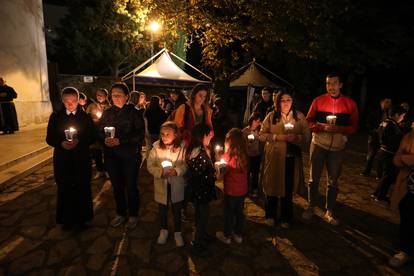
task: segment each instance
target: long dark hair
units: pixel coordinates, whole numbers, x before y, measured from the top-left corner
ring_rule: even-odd
[[[148,107],[145,111],[144,115],[145,117],[150,116],[152,116],[149,114],[157,114],[164,113],[160,105],[160,98],[157,96],[151,96],[150,101]]]
[[[233,128],[226,134],[225,138],[225,142],[229,147],[229,148],[225,150],[228,152],[230,158],[236,158],[236,167],[239,171],[246,170],[247,170],[248,166],[248,161],[247,144],[245,136],[243,134],[242,130],[238,128]]]
[[[191,154],[194,149],[200,147],[204,147],[203,141],[205,136],[209,134],[211,132],[211,128],[207,124],[201,123],[200,124],[196,124],[193,128],[191,132],[191,137],[189,145],[187,149],[186,158],[187,160],[190,159]]]
[[[177,108],[182,104],[186,103],[187,101],[187,100],[183,92],[178,90],[174,90],[176,91],[171,92],[171,94],[176,94],[178,96],[177,100],[173,103],[174,105],[175,110]]]
[[[160,128],[160,132],[159,145],[161,149],[166,149],[166,145],[163,142],[161,136],[161,130],[164,129],[170,129],[174,131],[176,135],[176,137],[173,142],[173,146],[174,148],[178,148],[181,144],[181,140],[180,138],[179,131],[178,127],[176,123],[172,121],[167,121],[162,124]]]
[[[283,89],[281,88],[276,98],[275,108],[272,120],[272,124],[275,124],[280,121],[281,117],[281,100],[283,95],[289,95],[292,99],[292,104],[290,112],[292,112],[293,116],[293,117],[296,121],[298,119],[295,104],[295,100],[293,94],[293,92],[285,88]]]

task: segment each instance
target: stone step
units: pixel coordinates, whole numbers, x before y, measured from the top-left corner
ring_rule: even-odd
[[[2,163],[0,163],[0,172],[19,163],[31,158],[35,157],[35,156],[43,153],[51,149],[51,147],[47,145],[44,146],[26,154],[24,154],[13,159],[5,161]]]
[[[8,162],[7,164],[3,165],[3,169],[0,170],[0,192],[7,188],[10,185],[25,177],[35,171],[46,165],[52,161],[53,153],[53,148],[49,147],[42,148],[36,151],[17,158],[14,160]]]

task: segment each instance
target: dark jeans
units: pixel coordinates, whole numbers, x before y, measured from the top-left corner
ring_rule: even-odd
[[[209,204],[202,204],[198,203],[196,204],[195,205],[195,224],[196,228],[194,242],[195,245],[203,245],[203,243],[207,236],[207,228],[209,216]]]
[[[377,154],[377,161],[380,167],[382,172],[382,176],[376,190],[374,194],[378,199],[383,200],[387,199],[388,190],[393,183],[396,179],[398,173],[398,169],[396,167],[393,163],[394,154],[386,152],[380,149]]]
[[[260,170],[261,156],[253,156],[255,157],[250,157],[249,164],[249,186],[251,191],[258,189],[258,184],[259,174]]]
[[[244,204],[245,196],[236,196],[224,195],[224,215],[225,219],[224,228],[224,235],[229,236],[232,234],[241,235],[244,228]]]
[[[363,173],[368,174],[370,174],[371,171],[375,160],[375,157],[379,149],[379,144],[377,135],[369,135],[368,138],[368,147],[365,166]],[[380,176],[378,170],[377,171],[377,176]]]
[[[285,176],[285,196],[280,198],[280,208],[281,206],[280,215],[280,220],[283,222],[290,222],[293,216],[293,196],[294,174],[294,165],[295,157],[286,157]],[[267,196],[266,201],[265,210],[266,218],[273,218],[276,223],[277,218],[279,202],[279,198],[275,196]]]
[[[105,171],[104,167],[103,158],[103,153],[101,148],[91,148],[91,153],[92,157],[95,162],[97,171],[100,172],[101,172]]]
[[[335,205],[338,191],[338,179],[340,175],[343,161],[343,150],[337,151],[333,151],[327,150],[311,142],[310,149],[310,160],[311,164],[310,171],[310,178],[308,186],[308,196],[309,206],[314,208],[319,192],[319,187],[322,171],[325,165],[327,170],[328,186],[326,192],[326,209],[329,211],[333,211],[334,205]]]
[[[105,156],[105,162],[107,170],[111,180],[116,204],[116,211],[118,215],[123,216],[127,215],[137,217],[139,208],[139,193],[137,185],[138,174],[140,163],[140,156],[138,155],[122,156]]]
[[[399,204],[400,218],[400,249],[407,254],[412,256],[414,253],[414,221],[413,217],[414,211],[414,194],[408,192]]]
[[[168,184],[167,205],[161,204],[159,204],[159,213],[160,223],[161,229],[168,229],[168,204],[171,203],[174,220],[174,231],[177,232],[181,232],[181,217],[182,201],[176,203],[172,203],[171,200],[171,184]]]

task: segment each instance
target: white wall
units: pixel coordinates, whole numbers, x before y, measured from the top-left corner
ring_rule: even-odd
[[[0,76],[2,76],[8,85],[13,87],[18,94],[18,98],[14,100],[16,107],[20,126],[24,126],[46,122],[51,112],[51,106],[49,96],[47,65],[45,38],[43,30],[44,21],[41,0],[0,0],[0,16],[1,20],[0,27]]]

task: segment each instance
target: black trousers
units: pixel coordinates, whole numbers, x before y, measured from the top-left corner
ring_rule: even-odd
[[[249,164],[249,186],[251,191],[258,189],[258,182],[260,169],[261,157],[260,155],[258,156],[250,157]]]
[[[140,157],[137,153],[136,155],[124,156],[105,156],[105,162],[107,170],[111,180],[116,204],[116,211],[118,215],[123,216],[127,215],[137,217],[139,208],[139,192],[137,184],[138,174],[140,163]]]
[[[394,154],[386,152],[380,149],[377,154],[377,161],[380,167],[382,172],[382,176],[376,190],[374,194],[378,199],[383,200],[387,199],[388,190],[393,183],[396,179],[398,172],[398,170],[393,163]]]
[[[161,204],[159,204],[159,213],[160,225],[161,229],[168,229],[168,207],[169,203],[171,203],[174,220],[174,228],[175,232],[181,232],[181,217],[182,201],[176,203],[172,203],[171,200],[171,184],[168,184],[167,195],[167,205]]]
[[[414,211],[414,194],[408,192],[403,199],[399,202],[400,220],[400,249],[407,254],[413,256],[414,252],[414,221],[413,217]]]
[[[195,224],[196,228],[194,242],[195,245],[203,245],[203,243],[207,235],[207,230],[209,215],[209,203],[203,203],[205,204],[197,203],[195,205]]]
[[[91,154],[92,158],[95,162],[97,171],[100,172],[106,171],[105,170],[103,160],[103,153],[101,148],[100,147],[98,148],[91,148]]]
[[[276,223],[278,214],[279,204],[280,200],[280,221],[285,222],[290,222],[293,216],[293,196],[294,174],[294,165],[295,157],[287,157],[285,163],[286,161],[285,170],[285,196],[280,198],[276,196],[266,196],[265,209],[265,214],[266,218],[273,218]]]
[[[366,160],[365,167],[363,172],[367,174],[368,174],[371,172],[375,159],[375,157],[380,147],[378,139],[377,134],[373,134],[375,135],[369,135],[368,138],[368,146]],[[377,176],[380,177],[378,170],[377,171]]]
[[[245,221],[244,212],[244,204],[245,196],[236,196],[224,195],[224,214],[225,218],[224,229],[224,233],[228,238],[232,234],[241,235],[243,231],[244,227],[244,219]]]

